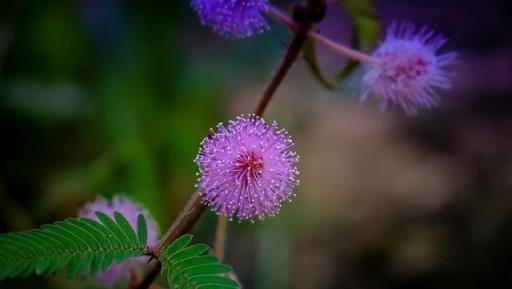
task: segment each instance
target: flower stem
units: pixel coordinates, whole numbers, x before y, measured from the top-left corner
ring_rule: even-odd
[[[153,251],[152,259],[161,255],[164,249],[180,236],[190,231],[204,211],[206,207],[201,201],[200,195],[198,190],[196,190],[166,233],[162,237]],[[157,259],[157,261],[145,276],[141,283],[135,289],[147,289],[158,276],[163,265]]]
[[[275,92],[281,83],[299,54],[306,39],[313,22],[313,11],[318,0],[308,0],[306,17],[298,24],[294,24],[296,28],[294,36],[287,49],[286,54],[278,69],[267,86],[257,107],[254,113],[259,116],[262,116]],[[155,248],[152,252],[152,259],[159,257],[162,254],[163,250],[179,237],[190,230],[197,221],[204,211],[206,207],[201,201],[199,190],[196,190],[166,233],[162,237]],[[158,260],[149,271],[136,289],[147,289],[156,278],[162,268],[162,264]],[[220,232],[217,232],[217,238],[215,248],[220,247],[223,252],[227,222],[224,226],[220,216],[219,223]],[[217,256],[221,253],[216,250]]]
[[[314,0],[310,0],[308,3],[308,10],[305,19],[299,24],[293,23],[297,28],[294,36],[288,47],[285,55],[273,77],[266,87],[262,96],[254,112],[254,114],[260,117],[262,116],[280,84],[281,84],[293,64],[298,57],[307,38],[308,32],[312,25],[313,21],[313,11],[318,3]],[[223,259],[227,225],[227,218],[224,216],[219,216],[217,230],[216,229],[215,252],[216,256],[221,260]]]
[[[371,63],[376,62],[371,56],[359,51],[343,45],[338,43],[315,31],[311,30],[307,34],[311,39],[341,54],[352,59],[357,60],[364,62]],[[267,8],[267,14],[276,20],[287,25],[291,29],[295,31],[299,28],[295,22],[287,15],[278,9],[270,5]]]
[[[157,256],[160,256],[163,250],[175,240],[186,232],[190,231],[192,227],[197,221],[204,211],[206,207],[201,201],[199,190],[196,190],[191,197],[179,215],[175,220],[169,229],[162,237],[156,246],[154,254]]]
[[[214,254],[218,257],[219,261],[223,262],[225,249],[226,235],[228,220],[227,216],[221,215],[218,216],[218,221],[216,231],[214,247]]]
[[[308,32],[312,24],[312,19],[306,19],[299,25],[295,24],[292,20],[289,20],[295,25],[296,29],[294,29],[296,32],[292,41],[289,45],[286,54],[281,63],[278,69],[267,86],[257,107],[254,113],[258,116],[262,116],[267,106],[275,92],[287,74],[292,65],[295,61],[300,53],[303,45],[307,37]]]

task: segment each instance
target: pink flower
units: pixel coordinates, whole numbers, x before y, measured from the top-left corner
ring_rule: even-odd
[[[446,67],[456,62],[457,56],[454,52],[439,54],[438,50],[445,44],[446,39],[428,28],[423,26],[418,32],[411,23],[393,24],[388,28],[385,40],[379,46],[372,55],[375,61],[365,67],[363,102],[371,92],[376,97],[382,110],[386,109],[391,104],[400,106],[408,115],[416,114],[421,107],[429,108],[438,104],[439,97],[435,90],[436,88],[447,89],[451,87],[452,74],[446,71]]]
[[[112,218],[114,213],[116,211],[122,214],[127,220],[136,233],[137,227],[137,216],[142,213],[145,217],[148,229],[147,234],[148,239],[147,242],[148,246],[156,246],[159,229],[157,224],[145,208],[141,205],[132,200],[127,197],[118,195],[113,197],[110,202],[102,197],[98,197],[94,202],[86,204],[79,212],[79,216],[89,218],[94,220],[98,220],[94,212],[100,211]],[[130,258],[121,263],[112,265],[104,271],[98,272],[95,276],[96,280],[108,286],[112,286],[119,281],[125,281],[129,279],[130,270],[135,267],[141,266],[147,263],[147,257],[143,256],[144,257]]]
[[[192,0],[191,2],[199,17],[202,24],[212,27],[214,31],[224,36],[231,38],[240,38],[247,37],[265,30],[270,29],[262,14],[267,8],[267,0]]]
[[[240,116],[226,126],[220,123],[217,127],[217,131],[202,141],[199,153],[195,161],[199,165],[200,176],[197,183],[203,199],[218,214],[226,215],[231,218],[235,215],[241,220],[257,217],[260,219],[277,214],[284,200],[289,200],[293,195],[293,189],[298,183],[298,172],[295,165],[298,161],[298,155],[292,150],[293,142],[285,130],[279,130],[276,123],[266,124],[263,119],[253,115],[246,116]]]

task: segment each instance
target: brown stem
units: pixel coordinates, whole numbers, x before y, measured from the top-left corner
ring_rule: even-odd
[[[150,287],[153,282],[158,276],[162,267],[162,266],[161,262],[157,261],[151,268],[145,276],[141,283],[134,289],[146,289]]]
[[[312,28],[308,33],[308,35],[311,39],[340,54],[350,58],[356,60],[368,63],[374,63],[376,60],[369,55],[362,52],[338,43],[319,33],[314,31]],[[274,7],[269,5],[267,10],[267,14],[276,20],[288,26],[291,30],[295,31],[299,28],[297,24],[287,15],[282,12],[278,9]]]
[[[162,237],[153,251],[153,257],[158,257],[166,247],[179,237],[184,234],[190,231],[204,211],[206,207],[201,201],[199,191],[196,190],[169,229]],[[147,289],[158,276],[162,267],[161,262],[157,260],[153,266],[149,270],[140,284],[135,289]]]
[[[142,280],[140,272],[137,269],[139,268],[135,268],[131,267],[129,273],[129,288],[135,288],[141,281]]]
[[[299,26],[291,42],[288,46],[286,54],[278,69],[267,86],[257,107],[254,113],[258,116],[262,116],[271,99],[292,65],[297,58],[306,39],[309,30],[313,22],[314,4],[319,0],[309,0],[305,17]],[[196,191],[191,197],[184,208],[168,230],[160,240],[153,252],[153,257],[158,257],[166,247],[180,236],[189,231],[197,221],[204,211],[206,207],[201,201],[200,196],[200,192]],[[136,289],[147,289],[156,278],[161,270],[162,266],[161,262],[157,261],[150,270]],[[222,238],[222,249],[224,246],[225,231]]]
[[[215,239],[214,248],[214,252],[215,256],[217,256],[220,261],[223,261],[224,257],[225,246],[226,234],[228,219],[227,217],[223,215],[219,215],[218,220]]]
[[[255,115],[261,117],[265,111],[276,91],[282,82],[300,53],[313,21],[311,12],[301,24],[296,24],[296,32],[293,39],[288,46],[286,53],[277,70],[266,87],[258,105],[254,112]],[[227,224],[227,218],[224,216],[219,216],[215,242],[215,247],[214,251],[216,256],[221,260],[223,259]],[[310,12],[313,5],[310,3]]]
[[[308,33],[309,29],[312,24],[312,17],[308,17],[299,25],[297,25],[297,31],[288,47],[286,54],[277,70],[266,87],[258,105],[254,112],[254,114],[261,117],[265,111],[272,98],[293,64],[299,55]],[[225,238],[226,234],[225,232],[227,227],[227,218],[224,216],[219,216],[215,242],[215,247],[214,251],[216,256],[221,260],[223,259]]]
[[[312,22],[311,18],[307,17],[310,19],[305,19],[299,26],[296,32],[292,41],[288,46],[286,54],[281,63],[278,69],[267,86],[257,107],[253,114],[261,117],[264,112],[275,92],[281,83],[298,56],[306,39],[308,31],[311,26]]]
[[[191,230],[193,226],[197,221],[204,211],[206,207],[201,201],[200,193],[199,190],[196,190],[191,197],[179,215],[175,220],[169,229],[162,237],[158,243],[155,249],[154,255],[158,257],[166,247],[179,237],[185,233]]]

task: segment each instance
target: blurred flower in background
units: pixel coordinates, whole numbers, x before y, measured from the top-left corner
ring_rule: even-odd
[[[461,59],[449,69],[458,74],[450,91],[438,91],[443,104],[408,118],[395,111],[380,112],[372,105],[358,106],[363,70],[359,66],[333,90],[327,90],[313,77],[306,62],[298,60],[273,99],[265,118],[276,120],[294,136],[295,149],[300,155],[301,185],[292,204],[283,207],[278,218],[268,218],[263,224],[230,224],[225,261],[234,267],[245,288],[261,289],[302,288],[507,288],[510,284],[512,229],[512,82],[512,18],[510,1],[441,1],[374,0],[375,8],[382,28],[398,18],[426,24],[449,38],[439,54],[457,50]],[[147,207],[163,229],[171,223],[194,189],[197,168],[193,161],[201,141],[220,120],[251,112],[283,53],[290,31],[268,20],[272,30],[238,41],[219,37],[201,25],[188,1],[47,0],[43,1],[4,1],[0,10],[0,129],[3,138],[0,153],[0,227],[2,231],[26,229],[74,215],[83,205],[101,193],[106,199],[121,191]],[[340,2],[331,0],[327,20],[319,25],[322,33],[337,33],[338,40],[349,44],[354,36],[348,10],[335,10]],[[9,280],[0,284],[0,288],[83,288],[82,281],[57,277]],[[211,243],[217,215],[208,212],[195,228],[197,241]],[[334,54],[320,63],[335,77],[347,60]],[[272,1],[273,5],[285,7],[293,1]]]
[[[99,221],[96,212],[101,212],[114,219],[114,212],[119,212],[125,217],[134,231],[137,231],[137,218],[139,214],[143,215],[146,221],[147,227],[147,246],[156,246],[159,235],[159,227],[147,210],[141,205],[122,195],[116,195],[110,200],[99,197],[93,202],[86,204],[79,212],[79,217],[84,217]],[[112,265],[104,270],[99,272],[94,276],[99,283],[105,286],[110,287],[119,282],[127,283],[134,271],[148,263],[149,257],[138,257],[136,258],[129,258],[121,263]]]
[[[363,79],[365,88],[363,94],[362,100],[366,99],[369,93],[373,93],[378,100],[381,109],[385,110],[390,104],[399,106],[409,115],[417,114],[418,110],[423,107],[428,108],[439,104],[439,97],[435,90],[439,88],[447,89],[452,87],[451,74],[446,71],[446,67],[455,63],[457,54],[453,52],[437,55],[438,50],[445,44],[446,39],[425,26],[417,30],[413,23],[403,23],[393,22],[387,30],[385,39],[372,54],[376,62],[365,65],[366,71]]]
[[[192,0],[192,5],[197,12],[200,20],[203,25],[208,25],[216,32],[230,38],[241,38],[250,36],[255,33],[260,33],[270,28],[262,14],[266,10],[267,0]]]

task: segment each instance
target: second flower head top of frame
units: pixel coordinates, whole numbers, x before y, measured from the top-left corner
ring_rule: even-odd
[[[202,24],[212,27],[214,31],[229,38],[241,38],[250,36],[256,33],[263,32],[269,28],[268,24],[261,13],[267,9],[267,0],[192,0],[191,2],[193,7],[196,11]]]
[[[207,204],[218,214],[227,216],[231,219],[235,216],[240,220],[252,220],[256,218],[262,219],[266,216],[272,216],[278,213],[282,202],[294,196],[293,190],[298,183],[298,172],[295,166],[298,161],[298,156],[292,149],[294,144],[286,131],[278,128],[276,122],[266,124],[264,120],[254,115],[240,116],[235,120],[230,121],[228,125],[221,124],[217,125],[217,131],[212,133],[202,141],[199,153],[195,161],[199,167],[199,174],[198,185],[203,201]]]

